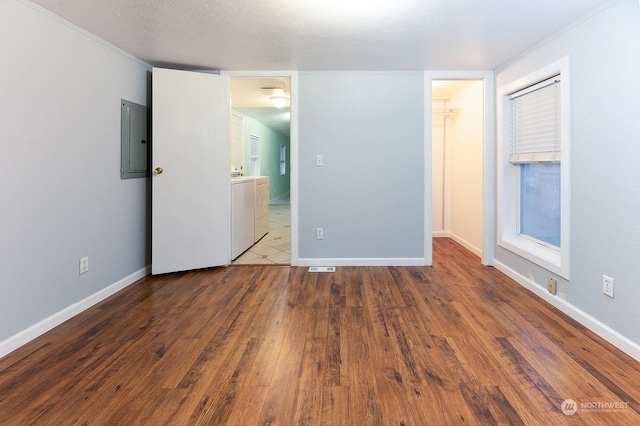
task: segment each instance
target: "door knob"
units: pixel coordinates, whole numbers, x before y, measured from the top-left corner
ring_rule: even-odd
[[[159,175],[160,174],[162,174],[164,170],[163,169],[162,167],[156,167],[155,169],[155,173]]]

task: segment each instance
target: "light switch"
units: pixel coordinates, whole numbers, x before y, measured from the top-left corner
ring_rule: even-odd
[[[318,167],[322,167],[324,164],[323,155],[317,155],[316,162],[316,166]]]

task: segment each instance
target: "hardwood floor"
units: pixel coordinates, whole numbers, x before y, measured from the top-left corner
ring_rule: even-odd
[[[451,240],[435,239],[434,267],[339,267],[335,273],[309,273],[306,268],[237,266],[154,277],[147,277],[0,360],[0,425],[132,424],[326,425],[577,424],[640,425],[640,364],[539,299],[494,269],[482,267],[477,258]],[[568,417],[560,409],[565,399],[575,400],[577,413]]]

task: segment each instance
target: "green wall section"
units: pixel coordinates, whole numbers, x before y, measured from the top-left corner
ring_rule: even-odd
[[[270,201],[290,192],[290,137],[279,133],[262,123],[251,117],[236,110],[233,110],[234,113],[244,118],[244,170],[248,173],[250,169],[250,138],[252,134],[260,138],[260,166],[261,176],[270,176]],[[286,146],[285,171],[285,175],[280,175],[280,145]]]

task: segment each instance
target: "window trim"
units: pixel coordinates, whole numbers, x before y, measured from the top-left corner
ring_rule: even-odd
[[[570,169],[570,108],[571,104],[570,91],[570,64],[567,56],[551,64],[501,87],[497,90],[497,189],[498,193],[497,202],[497,245],[506,249],[566,279],[570,277],[569,259],[570,253]],[[519,167],[510,162],[511,139],[509,126],[511,126],[510,94],[547,79],[559,74],[562,81],[561,90],[561,203],[561,238],[560,248],[556,248],[518,234],[519,192],[520,175]]]
[[[281,144],[280,147],[279,153],[280,163],[279,161],[280,167],[280,175],[282,176],[286,175],[286,145]]]

